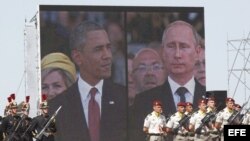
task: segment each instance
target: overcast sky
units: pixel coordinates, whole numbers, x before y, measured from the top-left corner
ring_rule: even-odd
[[[159,0],[155,1],[149,0],[142,0],[121,2],[116,0],[101,0],[102,3],[97,0],[71,0],[7,0],[2,2],[0,6],[0,45],[1,49],[0,54],[0,62],[1,66],[0,81],[1,86],[0,89],[0,116],[7,102],[7,97],[12,93],[17,93],[17,101],[23,101],[25,96],[24,83],[25,85],[23,76],[25,71],[24,64],[24,31],[25,19],[30,20],[36,13],[39,4],[82,5],[103,5],[126,6],[192,6],[204,7],[205,11],[205,34],[206,46],[207,90],[228,90],[228,58],[227,48],[228,50],[227,40],[246,38],[250,31],[250,14],[249,1],[247,0],[201,0]],[[244,93],[249,93],[249,91],[239,86],[240,90],[238,95],[234,97],[238,103],[242,103],[246,100],[244,98]],[[229,96],[234,92],[234,88],[237,83],[237,79],[234,79],[233,85],[230,89]],[[233,60],[235,56],[230,55],[231,59]],[[249,76],[244,76],[249,79]]]

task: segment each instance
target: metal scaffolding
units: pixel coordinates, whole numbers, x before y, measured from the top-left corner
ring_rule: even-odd
[[[246,38],[230,40],[227,40],[227,47],[228,75],[228,96],[233,97],[236,101],[236,103],[241,104],[241,105],[246,102],[249,102],[248,103],[247,107],[250,107],[250,102],[247,101],[249,100],[250,94],[250,32],[249,32]]]

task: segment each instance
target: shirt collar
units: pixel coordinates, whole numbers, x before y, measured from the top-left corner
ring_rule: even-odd
[[[232,113],[233,111],[234,110],[227,108],[229,107],[226,107],[226,111],[229,111],[227,112]]]
[[[202,115],[205,115],[206,113],[206,112],[199,110],[198,113]]]
[[[153,114],[158,117],[160,116],[160,113],[158,113],[154,111],[153,110]]]
[[[102,92],[103,80],[101,80],[94,86],[92,86],[90,85],[79,76],[78,83],[78,85],[79,91],[83,100],[87,99],[87,98],[89,94],[90,89],[94,87],[98,89],[98,94],[101,94],[102,96]]]
[[[182,118],[184,114],[179,112],[178,110],[177,115]]]
[[[185,87],[188,91],[190,94],[194,95],[195,85],[195,81],[193,76],[186,84],[182,86],[180,85],[176,82],[169,76],[168,75],[168,80],[173,94],[175,94],[175,93],[179,87]]]

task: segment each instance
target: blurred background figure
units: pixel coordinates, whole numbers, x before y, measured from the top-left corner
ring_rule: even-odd
[[[235,104],[234,106],[234,110],[239,111],[240,111],[242,107],[238,104]]]
[[[128,106],[131,106],[133,103],[135,96],[137,92],[136,93],[135,85],[134,81],[132,77],[133,68],[132,64],[133,66],[133,61],[134,55],[130,53],[129,55],[128,53],[127,59],[128,57],[127,63],[128,73],[127,77],[128,75]]]
[[[111,72],[113,73],[112,78],[115,83],[120,84],[125,86],[126,82],[125,70],[125,55],[126,49],[125,42],[124,31],[122,25],[118,22],[109,22],[106,26],[106,28],[110,41],[112,48],[113,59],[112,62],[113,63],[112,68],[113,71]]]
[[[132,75],[135,85],[137,94],[150,89],[163,84],[166,79],[164,68],[162,60],[160,56],[155,50],[148,48],[143,48],[138,52],[133,60],[133,70]]]
[[[204,39],[200,39],[200,45],[201,47],[198,59],[196,63],[195,62],[195,67],[194,71],[195,73],[195,77],[201,85],[206,86],[206,73],[205,69],[206,71],[205,64],[205,46]]]
[[[42,84],[42,93],[47,94],[48,96],[48,100],[53,98],[57,95],[61,93],[74,83],[76,80],[76,70],[75,66],[68,56],[62,53],[50,53],[43,58],[41,62],[41,66]]]

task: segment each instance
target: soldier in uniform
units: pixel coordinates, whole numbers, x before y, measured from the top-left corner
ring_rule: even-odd
[[[30,107],[29,102],[30,97],[28,96],[26,96],[26,98],[25,102],[22,103],[22,109],[23,119],[21,123],[21,141],[30,141],[34,140],[32,138],[32,134],[29,130],[30,126],[31,126],[31,122],[32,118],[29,117],[29,111]]]
[[[237,121],[238,119],[237,123],[238,122],[237,124],[241,124],[243,119],[244,114],[240,113],[239,114],[236,119]],[[240,112],[242,108],[242,106],[238,104],[235,104],[234,107],[235,112]]]
[[[238,104],[234,104],[234,110],[239,111],[240,111],[242,107]]]
[[[8,106],[8,107],[10,110],[10,114],[3,119],[2,124],[2,129],[5,136],[6,140],[11,141],[20,141],[20,122],[21,118],[18,114],[17,116],[17,103],[15,101],[15,94],[12,94],[11,97],[11,101]]]
[[[185,109],[186,104],[183,102],[179,102],[177,105],[177,112],[171,116],[168,122],[167,123],[167,133],[172,133],[173,135],[173,140],[176,141],[182,141],[180,140],[186,141],[187,133],[188,132],[185,127],[185,124],[181,125],[179,124],[181,119],[183,119],[184,115]]]
[[[213,97],[208,97],[207,102],[207,113],[211,112],[215,112],[216,110],[216,105],[215,98]]]
[[[0,140],[4,140],[6,136],[3,132],[2,122],[4,119],[5,118],[9,115],[10,115],[11,111],[10,106],[10,104],[12,100],[12,99],[10,96],[6,99],[8,100],[8,104],[6,106],[4,110],[4,115],[1,120],[0,131],[1,135],[0,136]]]
[[[12,97],[10,96],[6,99],[8,100],[8,104],[6,106],[4,110],[4,117],[6,117],[11,113],[11,109],[9,108],[10,106],[11,100],[12,102]]]
[[[55,121],[52,121],[51,123],[45,130],[41,137],[42,138],[37,138],[37,136],[43,129],[47,123],[50,119],[50,115],[48,115],[48,110],[47,97],[44,93],[42,96],[42,102],[40,103],[41,115],[37,116],[32,119],[30,130],[31,131],[34,133],[36,140],[37,141],[54,141],[54,135],[56,132],[56,130]]]
[[[234,111],[234,104],[235,102],[233,98],[227,98],[226,101],[226,107],[218,113],[216,119],[215,124],[215,128],[219,129],[217,130],[221,132],[221,141],[224,141],[223,131],[224,127],[223,129],[224,125],[230,124],[228,122],[229,117],[230,118]]]
[[[161,101],[157,100],[153,101],[153,112],[147,115],[147,116],[144,121],[144,125],[143,130],[146,134],[147,132],[147,141],[164,141],[164,133],[166,129],[166,119],[164,115],[162,115],[162,105]]]
[[[186,102],[186,104],[185,113],[183,113],[187,116],[190,116],[191,117],[193,113],[193,104],[190,102]],[[194,132],[188,130],[187,139],[187,141],[194,141],[194,134],[195,136]],[[189,126],[188,128],[190,121],[190,117],[189,119],[186,123],[185,127],[187,128],[185,129],[189,129]]]
[[[210,136],[209,140],[214,141],[218,141],[219,139],[219,133],[217,129],[215,127],[215,122],[217,109],[216,106],[215,98],[213,97],[208,97],[207,102],[207,114],[208,114],[212,115],[209,120],[208,123],[210,128],[209,131],[210,132],[209,136]]]
[[[242,124],[245,125],[250,125],[250,112],[247,112],[243,117],[243,119]]]
[[[184,115],[185,114],[186,115],[191,115],[193,112],[193,104],[190,102],[186,102],[185,111]]]
[[[191,118],[190,117],[190,122],[189,129],[190,131],[194,131],[195,133],[195,135],[194,140],[199,141],[208,141],[209,139],[209,129],[208,125],[204,124],[202,121],[206,115],[206,100],[204,99],[200,99],[198,103],[199,110],[193,114]]]

